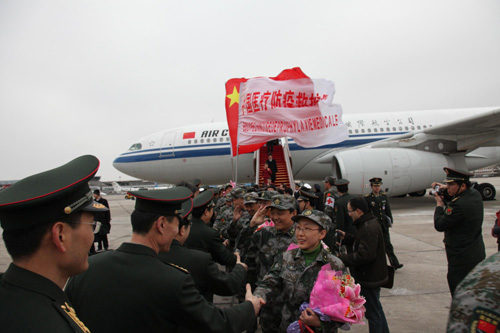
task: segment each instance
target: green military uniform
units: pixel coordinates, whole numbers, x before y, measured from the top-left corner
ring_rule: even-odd
[[[456,287],[471,270],[480,262],[485,258],[485,248],[482,236],[483,212],[483,203],[480,193],[473,189],[467,188],[466,190],[455,196],[447,203],[445,207],[437,206],[434,215],[434,225],[436,230],[444,233],[444,239],[445,247],[448,263],[448,272],[447,277],[450,290],[452,294]],[[446,182],[452,182],[460,175],[464,175],[467,181],[471,174],[463,171],[444,168],[448,175]]]
[[[56,284],[42,276],[22,268],[16,265],[11,264],[6,272],[0,276],[0,327],[1,332],[90,332],[78,317],[73,309],[69,300],[62,290]]]
[[[5,273],[0,275],[0,332],[89,332],[86,326],[77,316],[69,300],[58,283],[70,277],[69,272],[77,272],[86,269],[86,255],[93,239],[92,227],[76,224],[92,224],[81,220],[79,211],[104,212],[109,210],[101,204],[94,202],[88,183],[96,173],[99,167],[99,160],[90,154],[77,158],[62,166],[22,179],[9,188],[0,192],[0,223],[4,230],[3,234],[5,245],[13,260]],[[59,234],[60,245],[64,246],[66,251],[59,251],[53,258],[51,250],[56,248],[54,239],[49,245],[44,239],[53,239],[57,232],[51,229],[69,230],[63,234],[74,240],[69,242]],[[72,227],[54,226],[59,223]],[[81,246],[86,239],[88,247]],[[87,222],[91,218],[87,215]]]
[[[66,291],[76,310],[92,332],[175,332],[180,326],[200,332],[240,332],[250,327],[248,323],[252,324],[255,319],[254,309],[251,303],[247,301],[238,306],[221,310],[205,300],[196,288],[193,278],[186,269],[163,263],[153,249],[139,244],[124,243],[115,251],[109,251],[89,258],[90,266],[86,272],[71,279],[67,286]]]
[[[221,235],[226,239],[228,238],[227,229],[231,220],[232,220],[234,208],[233,205],[222,205],[217,213],[216,219],[213,225],[213,229],[215,229]],[[225,196],[225,200],[219,200],[224,202],[232,201],[231,193]],[[217,212],[217,207],[216,210]]]
[[[209,226],[202,220],[193,216],[191,220],[192,223],[189,235],[183,246],[190,248],[200,250],[210,253],[214,261],[222,265],[231,267],[235,265],[236,261],[236,256],[224,246],[223,242],[216,230]],[[210,205],[214,194],[208,191],[199,195],[194,199],[193,204],[195,208]]]
[[[381,226],[384,238],[385,247],[388,258],[389,258],[390,265],[396,269],[403,267],[403,266],[399,261],[395,254],[393,246],[390,239],[389,227],[391,227],[393,220],[392,214],[387,195],[381,191],[378,196],[372,192],[369,194],[365,195],[365,199],[374,215],[377,219]],[[370,179],[371,184],[382,184],[382,178],[374,178]]]
[[[447,328],[447,333],[470,332],[500,332],[500,251],[489,257],[476,266],[459,285],[454,293]]]
[[[327,176],[324,180],[325,185],[327,183],[331,185],[329,189],[324,192],[323,203],[324,208],[323,212],[328,216],[329,216],[332,222],[332,226],[333,225],[337,224],[335,222],[336,219],[334,206],[336,200],[339,196],[337,189],[334,185],[335,180],[332,176]],[[330,229],[334,231],[335,228]]]
[[[159,253],[160,259],[166,263],[171,263],[184,268],[190,272],[197,288],[200,292],[209,302],[213,302],[213,295],[228,296],[235,295],[240,289],[244,288],[247,278],[247,270],[241,265],[235,265],[233,269],[228,273],[221,271],[213,260],[210,254],[202,251],[192,249],[182,246],[178,240],[174,239],[168,252],[163,252]]]

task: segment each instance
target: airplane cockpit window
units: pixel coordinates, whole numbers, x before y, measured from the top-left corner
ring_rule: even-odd
[[[142,149],[142,144],[140,143],[136,143],[132,145],[129,149],[131,151],[139,150]]]

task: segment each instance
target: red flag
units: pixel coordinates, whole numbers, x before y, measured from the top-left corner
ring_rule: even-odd
[[[226,84],[226,98],[225,103],[233,156],[254,151],[258,149],[270,140],[286,136],[294,138],[299,145],[306,147],[313,147],[342,141],[347,138],[347,127],[343,124],[341,119],[342,111],[340,105],[330,105],[334,94],[334,86],[332,82],[322,79],[311,79],[303,73],[301,69],[297,67],[282,71],[278,76],[273,78],[259,77],[251,79],[242,78],[229,80]]]
[[[183,133],[183,139],[194,139],[195,137],[195,132],[187,132]]]

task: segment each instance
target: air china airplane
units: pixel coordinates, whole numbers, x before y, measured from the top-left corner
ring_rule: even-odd
[[[383,187],[390,196],[409,194],[422,195],[432,182],[445,179],[444,167],[472,170],[500,163],[500,107],[481,108],[362,114],[343,114],[343,121],[348,126],[349,138],[340,143],[311,148],[300,147],[292,139],[288,139],[293,174],[295,179],[311,182],[321,182],[326,175],[350,180],[350,193],[357,194],[369,193],[369,179],[376,176],[383,178]],[[206,184],[222,184],[231,179],[233,163],[230,154],[230,140],[226,123],[213,123],[183,127],[156,133],[138,140],[128,150],[117,157],[113,163],[115,168],[132,177],[165,183],[171,183],[199,178]],[[255,182],[254,167],[254,152],[238,156],[238,183]],[[490,184],[484,183],[477,187],[484,197],[492,199],[495,195],[495,188]]]

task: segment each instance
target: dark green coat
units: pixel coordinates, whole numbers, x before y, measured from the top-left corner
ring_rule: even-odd
[[[222,296],[231,296],[236,294],[239,290],[244,289],[247,277],[247,270],[241,265],[237,265],[232,269],[231,273],[221,271],[217,265],[212,259],[211,255],[206,252],[187,248],[181,245],[179,241],[173,239],[169,252],[159,253],[160,259],[166,263],[171,263],[184,268],[188,270],[194,279],[196,287],[200,292],[209,302],[213,302],[213,295],[216,294]]]
[[[386,228],[389,227],[387,217],[389,217],[392,224],[393,220],[392,214],[387,195],[382,191],[377,197],[372,191],[372,193],[365,195],[365,199],[374,215],[382,226]]]
[[[236,256],[224,246],[218,232],[212,228],[208,226],[200,219],[193,217],[189,236],[184,245],[189,248],[200,250],[210,253],[212,256],[213,260],[222,265],[231,267],[236,264]]]
[[[174,332],[181,326],[198,332],[240,332],[251,327],[255,320],[255,313],[251,302],[247,301],[233,307],[222,310],[207,301],[198,291],[190,274],[184,269],[162,262],[154,251],[146,246],[130,243],[124,243],[115,251],[109,251],[89,258],[90,266],[86,272],[70,279],[66,291],[81,319],[93,333],[134,332]]]
[[[480,193],[473,189],[467,189],[454,198],[444,207],[436,207],[434,217],[434,225],[436,230],[444,233],[444,240],[448,264],[448,283],[452,292],[461,280],[480,262],[485,259],[485,248],[482,236],[482,226],[484,213],[483,208],[483,203]]]
[[[87,328],[78,318],[73,315],[69,315],[67,311],[71,312],[70,301],[60,287],[46,278],[35,273],[11,264],[5,273],[0,276],[0,332],[88,332]]]

